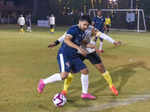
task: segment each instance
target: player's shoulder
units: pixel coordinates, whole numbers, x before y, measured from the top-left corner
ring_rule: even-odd
[[[103,19],[105,20],[106,19],[103,15],[102,18]]]
[[[74,35],[78,34],[79,30],[79,27],[76,25],[71,26],[68,30],[67,33],[67,34]]]
[[[79,28],[78,25],[73,25],[69,28],[72,29],[78,29]]]
[[[72,25],[69,29],[68,31],[78,31],[79,29],[78,25]]]
[[[93,20],[96,20],[97,18],[97,16],[95,16],[94,15]]]

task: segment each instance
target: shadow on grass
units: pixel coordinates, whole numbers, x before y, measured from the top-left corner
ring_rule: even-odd
[[[133,77],[131,76],[135,75],[136,71],[134,69],[138,67],[143,68],[150,71],[150,68],[148,68],[146,67],[144,62],[138,61],[140,62],[130,63],[132,64],[121,65],[114,68],[113,67],[113,71],[112,69],[110,76],[111,74],[114,83],[119,82],[120,82],[118,86],[116,86],[120,94],[121,94],[121,91],[128,81],[130,77]],[[107,88],[108,88],[108,84],[106,82],[103,78],[103,76],[101,79],[94,82],[90,83],[90,87],[95,89],[91,92],[93,93],[97,94],[96,95]],[[108,95],[106,94],[105,94],[106,96]]]

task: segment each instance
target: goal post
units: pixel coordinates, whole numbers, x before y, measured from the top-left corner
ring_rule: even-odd
[[[129,31],[145,32],[146,32],[147,28],[146,27],[145,17],[143,9],[101,9],[103,13],[103,14],[105,17],[108,16],[110,17],[112,22],[111,26],[111,30]],[[92,17],[96,16],[96,13],[98,9],[89,9],[88,14]]]

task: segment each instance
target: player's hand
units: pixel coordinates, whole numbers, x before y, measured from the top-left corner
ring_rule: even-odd
[[[88,52],[82,48],[78,48],[78,51],[84,56],[86,56]]]
[[[48,45],[48,48],[52,48],[56,46],[56,44],[54,43],[52,43]]]
[[[113,44],[116,46],[119,46],[123,43],[120,41],[115,41]]]

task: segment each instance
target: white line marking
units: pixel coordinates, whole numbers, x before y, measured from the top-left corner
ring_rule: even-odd
[[[126,99],[118,99],[106,104],[104,104],[98,105],[98,104],[87,107],[81,108],[75,112],[89,112],[96,111],[100,111],[108,109],[115,107],[128,105],[131,104],[138,102],[140,102],[150,100],[150,94],[146,94],[142,95],[137,95],[130,97]]]

